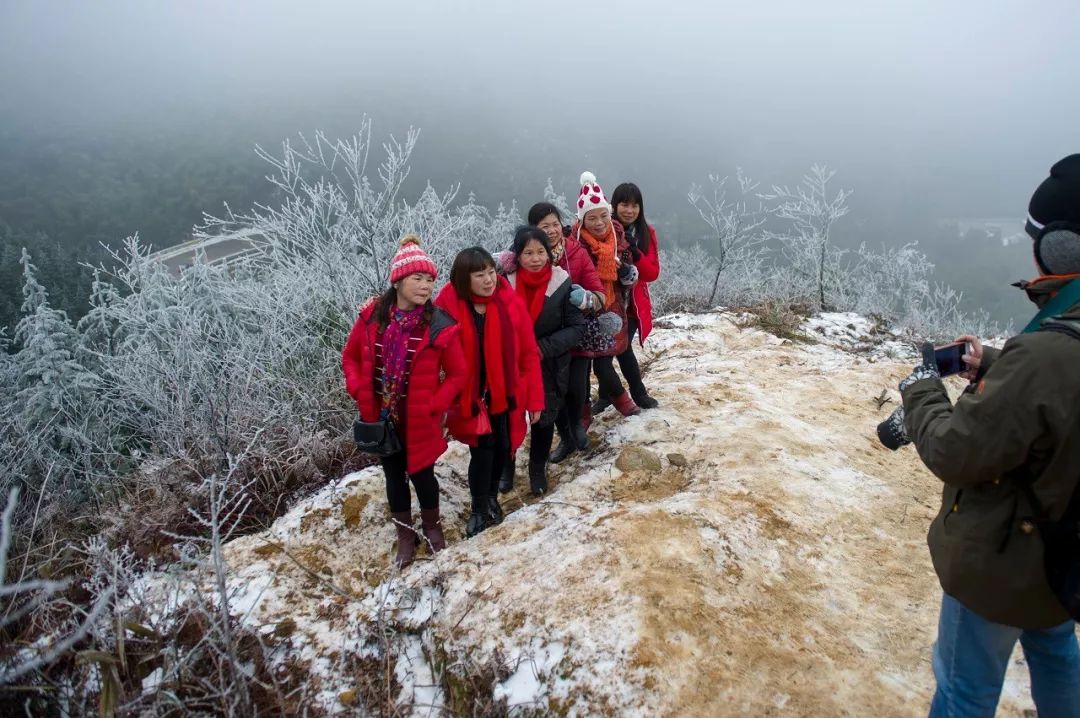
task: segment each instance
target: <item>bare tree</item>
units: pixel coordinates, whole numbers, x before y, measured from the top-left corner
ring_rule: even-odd
[[[783,254],[799,283],[807,288],[817,308],[826,309],[831,307],[830,296],[842,283],[843,268],[840,263],[843,253],[830,243],[832,226],[850,211],[846,202],[852,191],[842,189],[830,198],[828,185],[835,173],[822,165],[814,165],[801,183],[793,189],[786,186],[773,186],[772,192],[759,195],[764,200],[777,203],[772,211],[778,218],[791,221],[793,227],[786,233],[769,232],[766,236],[781,242]]]
[[[761,230],[766,221],[766,212],[760,201],[751,202],[758,185],[743,174],[739,167],[736,172],[737,196],[728,198],[728,178],[713,174],[708,175],[711,190],[708,194],[698,185],[692,185],[687,198],[711,230],[715,261],[715,269],[707,306],[715,306],[722,278],[737,274],[740,286],[749,286],[757,280],[765,255],[765,236]]]

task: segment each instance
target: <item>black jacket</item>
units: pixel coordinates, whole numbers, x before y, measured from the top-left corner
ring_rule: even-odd
[[[541,366],[545,395],[545,415],[562,408],[569,383],[570,350],[579,343],[585,328],[585,318],[579,309],[570,303],[569,298],[572,283],[566,271],[559,267],[552,267],[552,276],[545,291],[544,305],[534,325],[535,336],[541,353]],[[506,275],[509,282],[516,288],[517,272]]]

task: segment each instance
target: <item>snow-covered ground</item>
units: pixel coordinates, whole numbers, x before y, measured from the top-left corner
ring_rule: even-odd
[[[737,317],[719,312],[664,317],[641,353],[647,383],[662,406],[626,420],[607,410],[589,429],[597,448],[552,468],[552,492],[538,501],[517,491],[504,499],[505,523],[465,541],[467,449],[454,445],[438,465],[449,548],[398,573],[389,569],[394,533],[387,519],[382,473],[375,467],[342,478],[297,505],[267,532],[238,539],[228,546],[232,585],[241,592],[234,609],[249,626],[282,643],[309,672],[325,713],[355,713],[341,699],[358,686],[342,659],[349,656],[377,657],[392,675],[397,709],[408,715],[440,715],[448,704],[446,676],[489,673],[495,698],[508,706],[567,715],[842,715],[925,716],[932,688],[930,657],[940,592],[925,545],[925,531],[936,510],[940,488],[910,448],[891,453],[877,443],[874,426],[896,406],[896,385],[911,365],[912,345],[877,333],[861,316],[838,314],[810,318],[804,329],[817,343],[795,343],[752,329],[740,329]],[[1019,652],[1010,668],[1000,715],[1021,715],[1032,706]]]

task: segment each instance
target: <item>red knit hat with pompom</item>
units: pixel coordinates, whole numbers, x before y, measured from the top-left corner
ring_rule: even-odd
[[[392,260],[390,271],[390,284],[394,283],[405,277],[415,273],[426,273],[435,278],[438,272],[436,264],[426,252],[420,247],[420,238],[414,234],[409,234],[401,239],[399,248]]]

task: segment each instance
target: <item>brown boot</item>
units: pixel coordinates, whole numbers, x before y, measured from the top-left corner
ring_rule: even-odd
[[[418,537],[413,527],[411,511],[393,512],[391,516],[397,533],[397,543],[398,547],[395,559],[395,565],[400,569],[404,569],[414,561]]]
[[[636,415],[640,413],[640,409],[625,389],[620,395],[611,399],[612,403],[621,414],[627,417]]]
[[[441,527],[440,508],[432,509],[421,509],[422,528],[425,539],[433,555],[446,547],[446,542]]]

